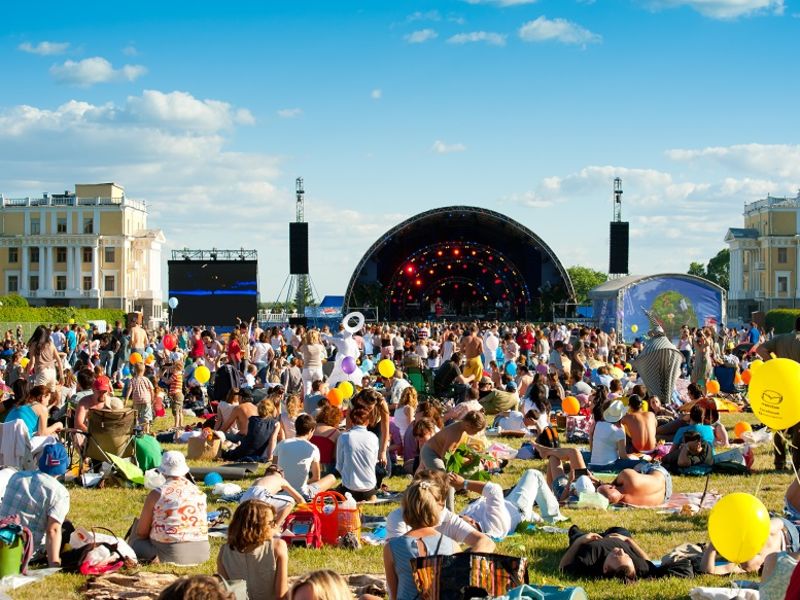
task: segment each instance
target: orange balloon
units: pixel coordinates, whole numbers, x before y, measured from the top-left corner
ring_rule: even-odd
[[[742,382],[746,385],[749,385],[751,379],[751,375],[752,375],[750,370],[745,370],[741,375]]]
[[[718,381],[714,380],[708,380],[705,385],[706,389],[706,393],[713,395],[720,393],[720,385]]]
[[[343,400],[343,395],[342,391],[337,388],[333,388],[327,393],[327,398],[331,405],[336,406],[340,406]]]
[[[129,358],[129,362],[134,365],[139,363],[143,361],[141,354],[137,352],[133,352],[130,356]]]
[[[567,396],[562,403],[562,409],[566,415],[574,416],[578,414],[580,410],[580,404],[577,398],[573,396]]]
[[[740,421],[735,425],[734,432],[736,439],[742,439],[743,434],[746,432],[752,431],[752,427],[748,422]]]
[[[734,384],[737,385],[742,385],[743,381],[741,374],[737,373],[736,374],[734,377]]]

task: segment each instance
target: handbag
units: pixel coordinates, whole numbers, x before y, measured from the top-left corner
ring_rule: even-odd
[[[529,582],[528,571],[528,559],[492,553],[463,552],[451,555],[434,555],[416,558],[412,560],[413,577],[421,600],[455,600],[479,597],[479,591],[488,597],[502,596],[512,589]]]
[[[352,533],[360,539],[361,527],[360,513],[357,506],[348,507],[346,498],[337,492],[333,491],[327,491],[316,494],[311,504],[312,511],[318,515],[321,525],[322,541],[328,545],[338,545],[339,539],[347,534]],[[326,500],[333,500],[332,505],[327,503]]]
[[[104,527],[92,527],[92,541],[87,542],[84,546],[62,553],[62,570],[69,573],[80,573],[84,575],[94,575],[116,571],[124,567],[136,567],[136,562],[122,554],[119,549],[119,543],[113,543],[97,540],[96,531],[101,530],[109,533],[115,539],[119,539],[112,531]],[[92,556],[97,556],[99,549],[101,554],[107,554],[101,562],[97,563],[92,560]]]

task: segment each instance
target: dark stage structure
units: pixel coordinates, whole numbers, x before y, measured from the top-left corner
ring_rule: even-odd
[[[178,305],[171,313],[171,324],[181,326],[204,325],[233,326],[238,318],[247,321],[258,314],[258,282],[257,255],[256,250],[190,250],[186,249],[173,251],[172,260],[168,261],[168,277],[169,297],[178,299]]]
[[[345,295],[345,306],[349,311],[365,307],[378,307],[381,320],[421,319],[433,316],[441,318],[489,318],[494,319],[551,318],[553,304],[574,301],[575,293],[567,271],[547,244],[532,231],[520,223],[498,212],[477,207],[453,206],[423,212],[393,227],[371,246],[354,270]]]

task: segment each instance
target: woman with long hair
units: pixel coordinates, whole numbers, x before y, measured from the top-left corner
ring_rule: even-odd
[[[51,339],[49,329],[43,325],[38,325],[28,342],[28,356],[30,360],[28,370],[33,373],[34,385],[44,385],[52,392],[58,384],[63,383],[63,374],[61,357]]]

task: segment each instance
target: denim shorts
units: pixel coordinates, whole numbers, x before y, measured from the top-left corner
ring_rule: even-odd
[[[668,501],[671,498],[673,490],[671,475],[664,467],[657,463],[651,463],[645,462],[640,466],[639,464],[634,470],[646,475],[656,471],[661,473],[665,480],[665,493],[664,502]]]

